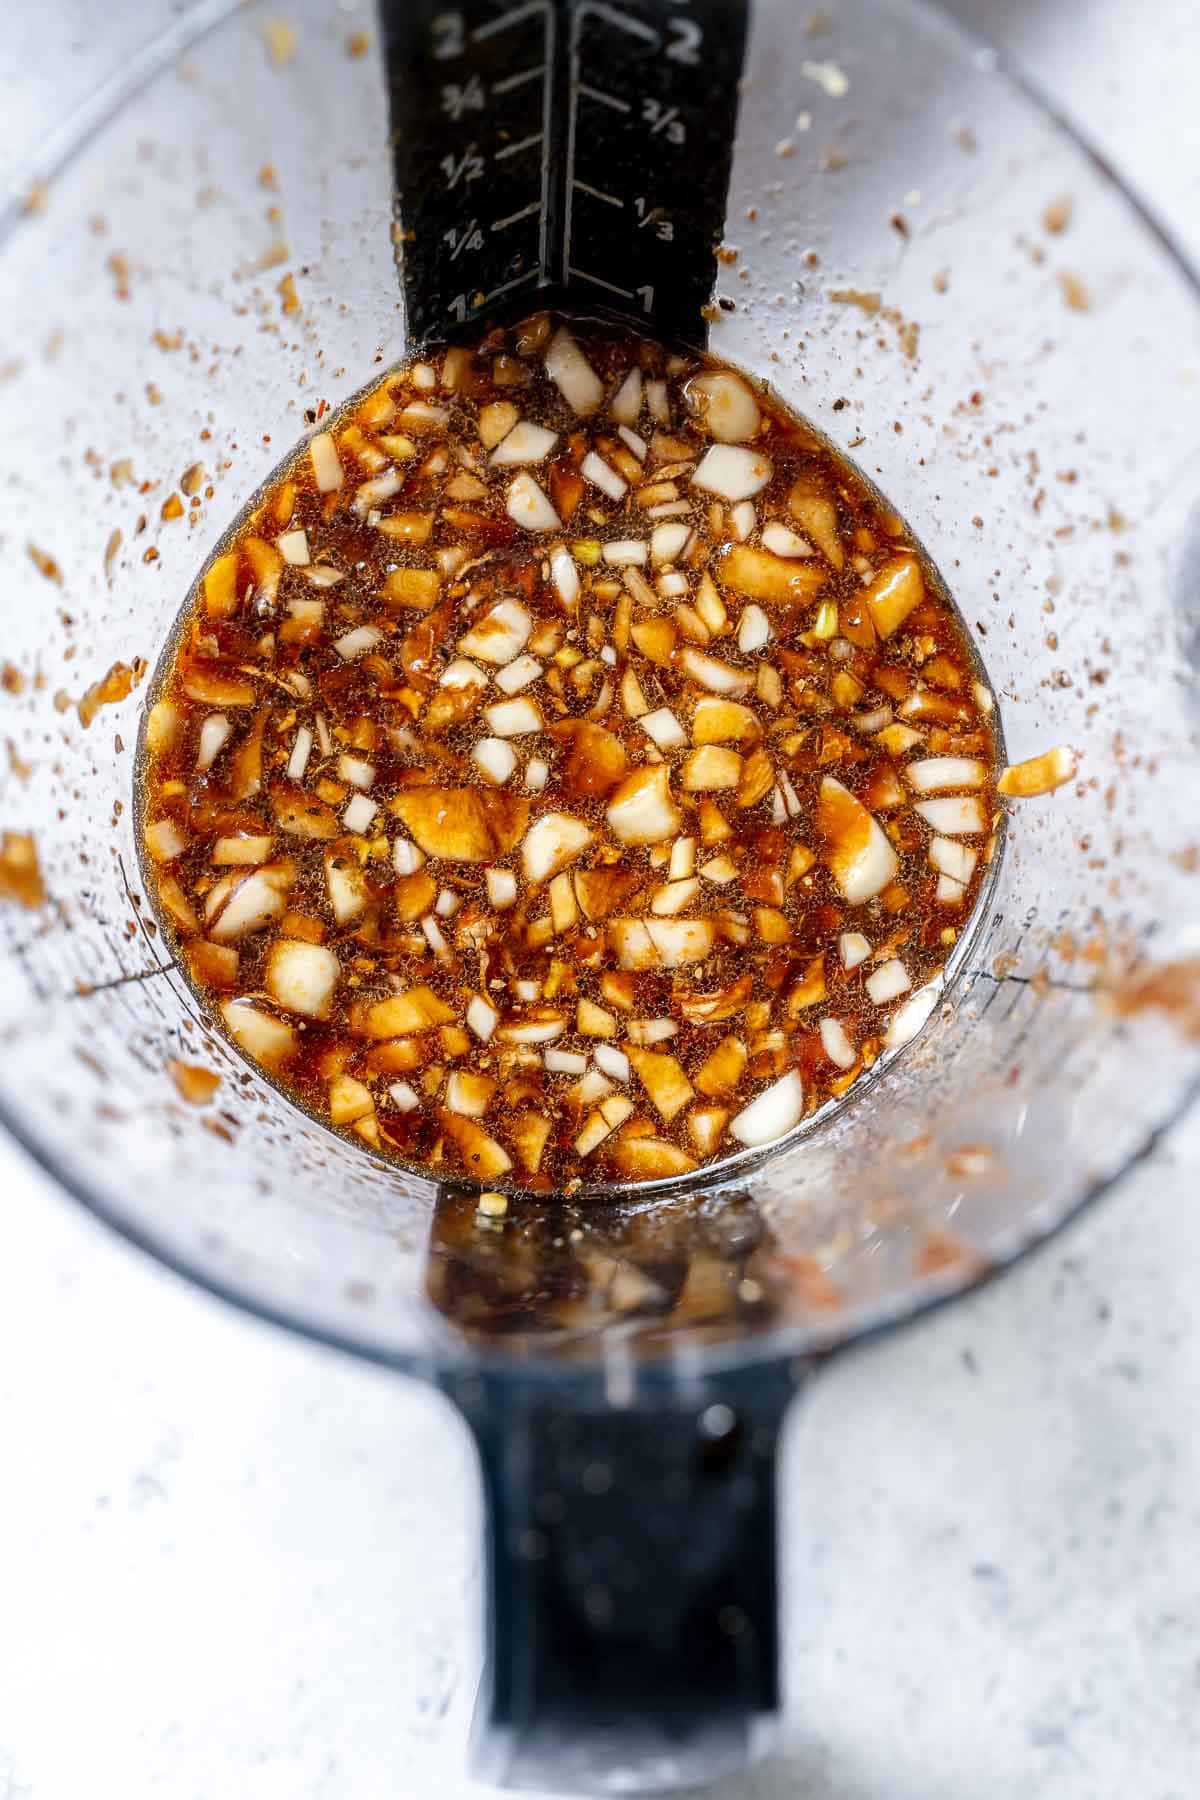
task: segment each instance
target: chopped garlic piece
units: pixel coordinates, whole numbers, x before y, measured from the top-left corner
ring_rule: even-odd
[[[619,540],[605,544],[603,551],[605,561],[616,566],[644,565],[648,559],[649,549],[647,544],[640,540]]]
[[[844,1070],[853,1067],[857,1060],[857,1054],[842,1023],[835,1018],[823,1018],[819,1024],[819,1031],[824,1052],[836,1066]]]
[[[450,416],[446,409],[422,400],[416,400],[408,403],[399,413],[399,421],[410,431],[440,430],[448,424]]]
[[[383,633],[373,626],[361,625],[350,630],[334,641],[333,649],[346,661],[351,661],[375,649],[382,640]]]
[[[911,986],[911,981],[904,964],[897,959],[892,959],[883,963],[866,978],[864,985],[867,993],[874,1004],[882,1005],[908,991]]]
[[[971,795],[938,798],[915,803],[914,810],[939,834],[945,836],[980,835],[987,831],[987,819],[980,801]]]
[[[421,921],[421,930],[436,958],[443,963],[450,963],[453,959],[450,949],[435,917],[431,914],[425,916]]]
[[[526,878],[533,882],[544,882],[579,856],[592,840],[593,832],[585,823],[567,814],[552,812],[541,815],[531,826],[522,843],[522,856]]]
[[[940,756],[912,761],[905,766],[904,778],[915,791],[922,794],[932,794],[948,790],[980,788],[986,780],[986,768],[981,760],[959,756]]]
[[[700,868],[700,875],[709,882],[718,886],[728,885],[737,879],[739,872],[737,866],[727,854],[721,854],[704,862]]]
[[[519,421],[491,454],[490,463],[498,468],[535,464],[544,461],[557,442],[557,433],[528,421]]]
[[[613,1080],[626,1083],[630,1078],[631,1069],[627,1055],[614,1046],[601,1043],[596,1045],[593,1054],[593,1059],[597,1067]]]
[[[495,678],[496,686],[509,695],[514,695],[537,679],[543,673],[543,665],[530,655],[522,654],[507,666],[500,669]]]
[[[161,862],[169,862],[181,855],[187,846],[187,839],[176,822],[167,816],[147,825],[145,832],[146,845],[154,859]],[[227,856],[220,856],[214,851],[214,862],[240,860]],[[268,846],[265,854],[269,855],[273,839],[267,838],[262,841]],[[231,841],[229,839],[218,840],[217,850]]]
[[[484,716],[490,730],[499,738],[510,738],[541,731],[543,727],[542,715],[535,701],[525,696],[519,697],[495,704],[485,709]]]
[[[564,549],[559,549],[553,555],[551,561],[551,571],[556,590],[563,605],[570,610],[576,605],[581,589],[581,583],[577,567],[569,552]]]
[[[754,688],[754,675],[687,646],[682,651],[680,659],[684,671],[702,687],[719,694],[746,695]]]
[[[476,744],[472,751],[472,757],[486,780],[496,785],[501,785],[509,779],[517,766],[517,756],[511,745],[499,737],[488,737]]]
[[[757,522],[757,514],[752,501],[747,499],[738,502],[731,508],[730,519],[734,537],[739,542],[746,542],[754,532]]]
[[[693,486],[727,500],[736,502],[753,497],[770,482],[773,470],[771,460],[762,453],[754,452],[733,444],[714,444],[706,452],[690,478]]]
[[[825,776],[820,786],[817,816],[818,831],[826,843],[826,861],[842,895],[852,905],[861,905],[879,893],[895,878],[900,863],[894,848],[874,817],[848,789],[831,777]]]
[[[661,765],[636,770],[621,782],[608,805],[606,816],[609,828],[620,842],[630,845],[646,845],[667,841],[676,834],[684,819],[671,796],[669,771]]]
[[[310,556],[307,535],[302,528],[282,534],[276,541],[276,546],[285,562],[293,566],[303,567],[309,564]]]
[[[665,750],[676,749],[687,742],[687,734],[670,708],[663,707],[641,717],[639,723],[659,748]]]
[[[871,955],[871,945],[865,936],[858,932],[844,932],[839,937],[839,955],[844,969],[850,971],[866,960]]]
[[[397,493],[403,485],[404,477],[399,471],[391,470],[383,474],[360,484],[355,494],[353,509],[356,514],[364,518]]]
[[[897,1049],[910,1042],[924,1025],[934,1010],[940,991],[940,981],[935,981],[913,994],[894,1013],[884,1036],[884,1048]]]
[[[450,1112],[477,1119],[485,1114],[496,1085],[491,1078],[461,1070],[453,1070],[448,1080],[444,1104]]]
[[[486,450],[493,450],[508,434],[518,422],[519,416],[517,407],[509,401],[494,401],[483,406],[480,411],[478,422],[480,441]]]
[[[616,390],[610,403],[609,412],[613,419],[626,428],[636,425],[642,407],[643,387],[641,370],[635,365],[627,373]]]
[[[561,521],[550,499],[532,476],[522,473],[514,478],[508,487],[506,510],[515,523],[531,531],[546,531],[560,529]]]
[[[333,992],[341,974],[341,966],[336,955],[324,946],[284,938],[276,940],[269,949],[263,975],[264,986],[273,999],[285,1010],[316,1019],[326,1018],[329,1014]]]
[[[769,619],[763,609],[752,602],[744,608],[739,621],[737,640],[739,650],[746,654],[753,653],[763,648],[770,642],[772,633]]]
[[[671,849],[668,874],[671,880],[679,880],[694,874],[696,860],[696,841],[694,837],[683,837],[675,840]]]
[[[424,852],[415,844],[399,836],[392,844],[392,861],[397,874],[404,876],[416,873],[424,864],[426,860]]]
[[[489,1041],[498,1022],[499,1014],[487,999],[479,995],[474,995],[469,1003],[466,1014],[466,1022],[468,1027],[480,1041],[485,1043]]]
[[[460,642],[459,648],[469,657],[476,657],[494,665],[508,664],[524,649],[532,630],[532,618],[526,607],[517,600],[503,599],[482,616]]]
[[[742,379],[730,371],[714,370],[695,375],[686,385],[685,396],[688,404],[699,414],[703,427],[720,443],[741,444],[753,438],[760,429],[761,415],[753,393]]]
[[[316,487],[321,494],[338,490],[343,485],[344,474],[332,435],[327,431],[315,435],[309,442],[309,454]]]
[[[1050,792],[1074,778],[1079,763],[1075,751],[1066,747],[1059,747],[1020,763],[1011,765],[1001,774],[997,785],[999,793],[1005,797],[1020,798],[1036,797]]]
[[[772,521],[764,527],[761,540],[764,548],[776,555],[786,558],[806,557],[812,555],[812,547],[806,540],[778,521]]]
[[[645,382],[644,389],[646,403],[653,419],[660,425],[668,426],[672,423],[667,385],[661,378]]]
[[[232,728],[229,720],[224,714],[212,714],[204,719],[200,732],[196,768],[202,771],[209,769],[231,735]]]
[[[301,724],[296,733],[286,770],[288,778],[295,783],[303,780],[314,743],[313,731],[307,726]]]
[[[478,666],[466,658],[458,658],[446,666],[439,679],[440,685],[455,689],[474,687],[486,687],[488,678]]]
[[[374,765],[362,758],[343,753],[338,759],[336,769],[338,778],[352,786],[362,789],[369,789],[373,784],[376,772]]]
[[[692,526],[681,522],[668,522],[657,525],[651,535],[650,546],[651,562],[656,566],[675,562],[684,555],[693,536]]]
[[[604,386],[569,331],[563,326],[553,335],[544,357],[546,371],[567,402],[578,415],[586,416],[596,411],[604,399]]]
[[[929,861],[932,867],[941,874],[949,876],[958,884],[965,885],[970,881],[978,859],[977,851],[950,838],[935,836],[929,844]]]
[[[377,804],[365,794],[359,793],[352,797],[342,814],[342,822],[350,833],[364,834],[373,821],[378,810]]]
[[[585,479],[614,501],[620,501],[628,491],[628,483],[594,451],[588,453],[584,458],[579,471]]]
[[[669,917],[684,911],[691,906],[698,896],[700,883],[696,877],[689,877],[668,882],[652,892],[650,900],[650,911],[657,916]]]
[[[756,1146],[775,1141],[793,1128],[803,1116],[804,1104],[803,1082],[798,1071],[792,1070],[770,1085],[730,1121],[729,1130],[743,1145]]]
[[[496,910],[504,910],[515,904],[517,893],[517,884],[515,875],[509,870],[492,868],[487,870],[485,879],[489,902]]]

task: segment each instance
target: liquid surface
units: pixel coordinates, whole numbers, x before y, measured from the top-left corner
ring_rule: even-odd
[[[540,317],[396,371],[309,438],[201,576],[146,721],[143,826],[150,886],[179,957],[234,1042],[314,1114],[378,1150],[441,1175],[545,1190],[673,1177],[784,1135],[914,1033],[930,1009],[933,983],[968,919],[996,839],[993,707],[957,618],[902,522],[809,428],[734,372],[607,329]]]

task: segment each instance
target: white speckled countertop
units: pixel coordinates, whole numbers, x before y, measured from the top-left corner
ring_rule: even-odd
[[[203,1297],[109,1236],[2,1142],[0,1182],[8,1225],[0,1279],[0,1800],[214,1800],[363,1800],[484,1795],[465,1775],[465,1741],[475,1675],[478,1502],[466,1434],[432,1394],[258,1325]],[[1200,1119],[1194,1117],[1169,1146],[1049,1250],[982,1293],[829,1369],[797,1417],[784,1460],[788,1721],[781,1755],[721,1795],[728,1800],[1193,1800],[1200,1768],[1200,1436],[1194,1427],[1200,1396]],[[1150,13],[1128,0],[959,0],[954,9],[1005,44],[1129,175],[1200,261],[1200,19],[1191,0],[1160,0]],[[0,173],[178,4],[127,0],[95,41],[100,10],[84,0],[9,0],[0,17]]]

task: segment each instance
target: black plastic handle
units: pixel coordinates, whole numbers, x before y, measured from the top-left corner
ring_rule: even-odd
[[[439,339],[467,325],[474,331],[500,307],[534,308],[554,303],[619,313],[658,336],[703,347],[725,216],[750,0],[378,0],[390,101],[396,206],[395,237],[410,339]]]
[[[762,1754],[779,1704],[776,1509],[777,1450],[797,1371],[777,1364],[682,1384],[658,1380],[616,1405],[599,1384],[570,1378],[552,1388],[477,1375],[444,1384],[471,1427],[481,1455],[487,1513],[487,1650],[474,1727],[474,1759],[479,1777],[502,1786],[621,1793],[671,1788],[727,1776]]]

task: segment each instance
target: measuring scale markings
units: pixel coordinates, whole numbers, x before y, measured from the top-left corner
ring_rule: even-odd
[[[580,267],[573,261],[572,250],[576,221],[575,196],[579,193],[621,210],[625,200],[579,178],[579,122],[580,100],[593,100],[624,117],[632,117],[632,104],[590,84],[583,84],[585,26],[590,18],[650,43],[656,52],[660,46],[659,34],[628,14],[608,5],[582,0],[575,10],[572,23],[570,101],[568,118],[566,195],[562,257],[563,286],[569,288],[573,281],[582,281],[631,301],[636,291]],[[601,146],[600,164],[608,163],[604,124],[598,121],[595,129],[588,134],[588,150]],[[604,44],[590,46],[589,69],[598,62],[611,75],[617,75],[616,60],[604,58]],[[641,289],[644,313],[652,312],[654,296],[653,285]],[[595,232],[588,232],[585,239],[589,247],[595,246]]]
[[[381,14],[393,123],[392,139],[398,212],[396,238],[410,334],[414,339],[439,337],[503,294],[546,284],[550,273],[551,159],[557,28],[555,0],[534,0],[499,12],[485,1],[452,9],[405,0],[383,0]]]
[[[702,346],[707,334],[702,310],[711,298],[716,268],[715,253],[723,233],[747,21],[747,6],[722,0],[629,0],[618,6],[603,0],[578,0],[572,12],[563,239],[561,267],[564,288],[617,296],[638,319],[651,322],[657,336]]]
[[[398,217],[396,238],[411,337],[441,337],[504,295],[528,287],[531,298],[586,305],[601,296],[664,336],[702,346],[706,333],[702,310],[711,295],[724,216],[749,0],[536,0],[497,11],[497,0],[478,0],[451,10],[414,0],[380,0],[392,111]],[[688,153],[702,141],[703,163]]]

